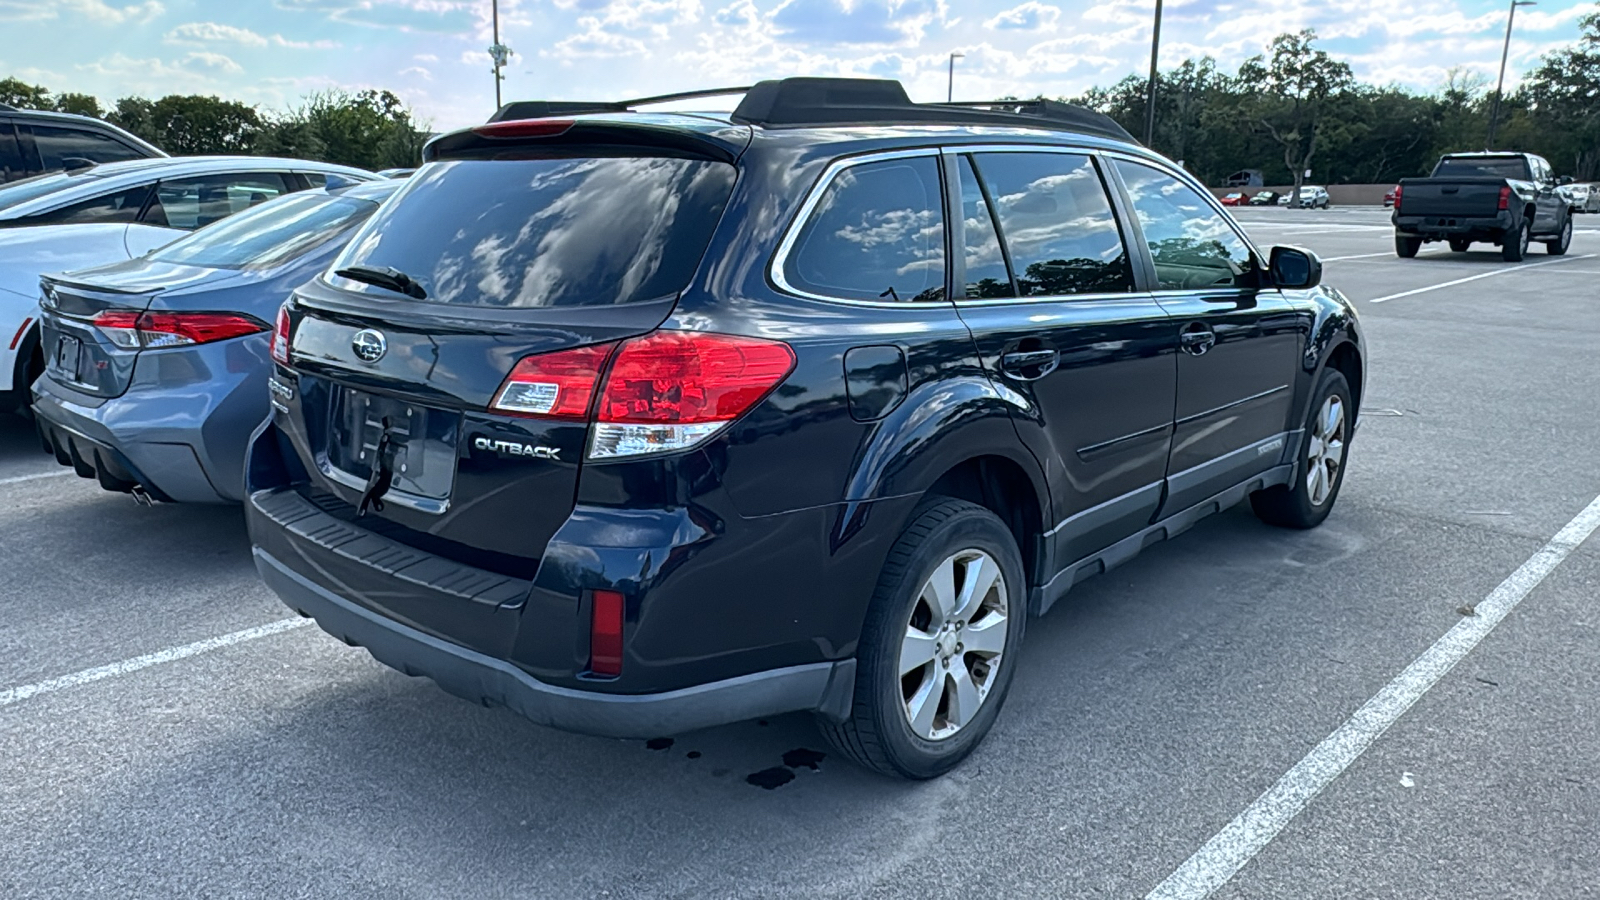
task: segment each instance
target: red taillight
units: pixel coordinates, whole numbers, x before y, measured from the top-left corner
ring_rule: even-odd
[[[795,355],[787,344],[752,338],[692,332],[660,331],[625,342],[618,351],[607,375],[596,413],[597,424],[589,458],[611,458],[686,449],[708,437],[755,406],[786,378],[795,365]]]
[[[281,306],[277,314],[271,346],[271,356],[277,362],[287,366],[291,363],[290,353],[291,321],[287,305]]]
[[[471,130],[479,136],[491,138],[521,138],[557,136],[564,133],[575,124],[570,120],[532,119],[504,121],[475,127]]]
[[[521,415],[581,420],[586,418],[604,365],[616,346],[614,342],[526,357],[519,361],[498,392],[492,405],[495,410]]]
[[[607,676],[617,676],[621,674],[623,646],[624,597],[620,592],[601,590],[591,591],[592,615],[589,670],[592,674]]]
[[[1503,211],[1509,209],[1511,194],[1511,188],[1508,186],[1501,186],[1499,194],[1498,209]]]
[[[124,349],[153,349],[209,343],[266,331],[266,325],[250,317],[227,313],[143,313],[126,310],[108,310],[97,315],[92,323],[117,346]]]
[[[1397,185],[1393,191],[1393,205],[1397,213],[1399,211],[1403,194],[1402,190],[1402,186]]]

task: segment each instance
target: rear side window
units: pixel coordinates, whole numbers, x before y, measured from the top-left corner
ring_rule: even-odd
[[[24,221],[30,224],[126,224],[136,222],[151,186],[147,184],[83,201],[54,210],[26,217]]]
[[[283,174],[269,172],[210,175],[161,182],[157,187],[157,194],[143,220],[147,224],[178,229],[191,230],[217,222],[243,210],[260,205],[289,191]]]
[[[828,184],[794,242],[784,264],[783,274],[790,287],[829,298],[898,302],[944,300],[945,270],[942,195],[937,159],[932,155],[864,163],[840,171]]]
[[[993,200],[1022,296],[1067,296],[1081,294],[1130,292],[1134,287],[1130,259],[1104,186],[1092,160],[1083,154],[1008,152],[976,155],[977,167]]]
[[[51,171],[66,168],[72,164],[81,165],[83,161],[94,163],[105,163],[146,158],[146,154],[110,137],[93,132],[33,124],[31,130],[44,170]]]
[[[269,268],[288,262],[323,245],[365,221],[379,206],[374,202],[343,197],[331,197],[322,192],[306,192],[285,197],[279,201],[244,212],[182,238],[151,253],[150,258],[159,261],[224,269]]]
[[[696,271],[733,188],[736,170],[725,163],[665,156],[552,157],[434,162],[419,170],[358,234],[331,269],[358,265],[399,269],[424,288],[427,302],[497,308],[575,307],[626,303],[666,297],[684,290]],[[352,282],[351,290],[370,290]]]
[[[26,170],[15,135],[15,127],[7,122],[0,121],[0,184],[26,176]]]

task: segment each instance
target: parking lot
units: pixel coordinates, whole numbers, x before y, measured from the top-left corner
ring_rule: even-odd
[[[1363,414],[1338,509],[1314,532],[1277,531],[1238,507],[1078,588],[1030,628],[1022,666],[997,729],[967,765],[932,783],[891,782],[814,751],[828,751],[809,717],[791,716],[647,742],[579,737],[539,728],[503,710],[478,708],[384,667],[292,616],[257,580],[237,508],[136,505],[56,466],[21,418],[0,421],[0,897],[30,897],[1140,897],[1231,877],[1213,897],[1591,897],[1600,874],[1600,536],[1578,544],[1600,518],[1600,367],[1600,215],[1581,221],[1569,255],[1505,264],[1492,246],[1459,255],[1432,244],[1415,260],[1395,259],[1385,211],[1261,209],[1237,213],[1259,243],[1311,247],[1363,316],[1371,357]],[[1402,674],[1455,626],[1516,607],[1435,684]],[[1377,695],[1405,712],[1345,769],[1320,744]],[[1315,796],[1296,817],[1256,800],[1286,777]]]

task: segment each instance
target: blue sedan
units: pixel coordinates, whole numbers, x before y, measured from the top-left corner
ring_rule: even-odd
[[[271,322],[289,292],[327,266],[379,204],[405,182],[386,180],[288,195],[225,219],[137,259],[44,278],[41,322],[46,371],[33,387],[33,409],[45,447],[62,463],[111,490],[133,493],[138,498],[174,502],[239,502],[242,498],[243,453],[250,434],[268,416]]]

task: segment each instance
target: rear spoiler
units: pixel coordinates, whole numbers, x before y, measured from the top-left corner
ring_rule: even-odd
[[[493,158],[561,147],[591,147],[664,151],[731,163],[736,161],[750,141],[749,127],[704,121],[704,128],[656,118],[593,115],[598,111],[588,107],[581,113],[567,113],[577,118],[531,118],[505,119],[435,137],[423,147],[423,161],[475,158]]]

